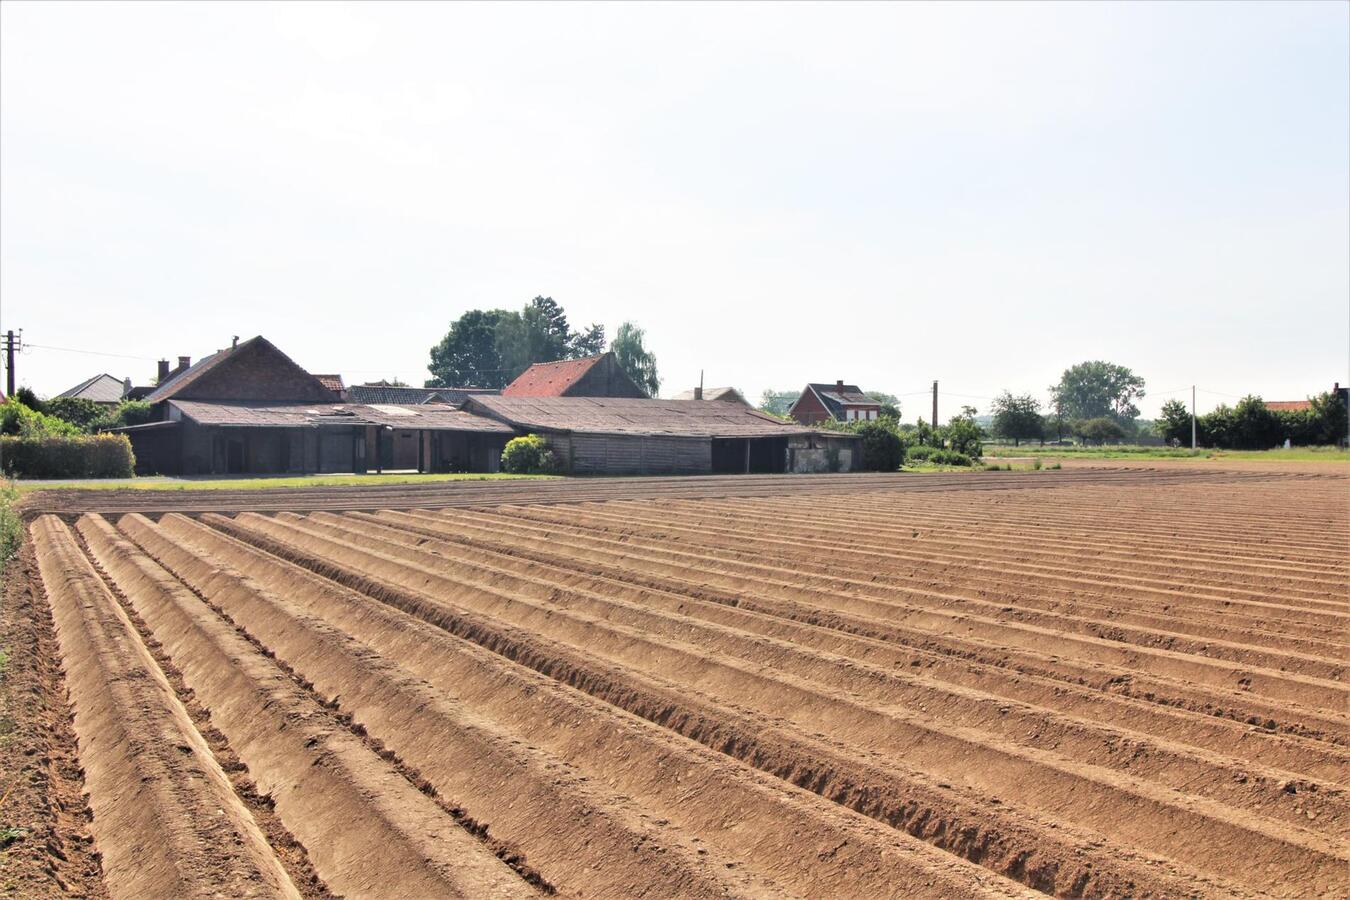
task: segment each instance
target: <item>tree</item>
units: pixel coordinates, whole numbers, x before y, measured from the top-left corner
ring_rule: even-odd
[[[605,330],[603,325],[597,324],[592,324],[585,331],[573,333],[569,342],[569,358],[582,358],[594,356],[604,352],[605,344]]]
[[[1189,446],[1192,434],[1191,412],[1182,401],[1174,398],[1164,403],[1155,424],[1155,430],[1165,443],[1175,446]]]
[[[1039,401],[1030,395],[1015,396],[1005,390],[992,404],[993,417],[992,426],[994,433],[1005,438],[1012,438],[1016,446],[1020,445],[1020,440],[1042,439],[1044,433]]]
[[[1103,361],[1088,361],[1065,370],[1059,383],[1050,388],[1055,411],[1067,419],[1087,420],[1105,417],[1123,423],[1137,418],[1140,412],[1133,402],[1144,396],[1144,380],[1125,367]]]
[[[788,411],[799,396],[799,392],[787,391],[777,391],[770,389],[766,389],[761,394],[759,410],[780,417],[788,416]]]
[[[471,386],[499,388],[506,384],[502,362],[497,346],[497,327],[503,318],[513,315],[504,310],[475,310],[465,313],[451,325],[447,335],[430,351],[431,361],[428,368],[433,377],[425,382],[427,387],[448,387]]]
[[[1103,416],[1084,420],[1078,420],[1073,423],[1074,433],[1086,442],[1100,445],[1110,441],[1118,441],[1126,435],[1123,427],[1115,419]]]
[[[621,368],[650,396],[655,397],[659,391],[660,383],[655,356],[644,347],[645,331],[633,323],[626,321],[619,326],[610,348]]]
[[[1350,413],[1345,402],[1335,392],[1329,391],[1309,398],[1311,406],[1307,414],[1309,432],[1305,442],[1312,444],[1341,444],[1347,440],[1347,431],[1350,427]]]
[[[1280,422],[1268,408],[1261,397],[1250,395],[1240,400],[1233,411],[1230,434],[1230,446],[1240,449],[1268,449],[1283,441],[1280,431]]]
[[[982,457],[982,440],[985,434],[975,422],[976,408],[963,405],[961,414],[952,417],[948,424],[941,429],[941,438],[949,448],[972,458]]]

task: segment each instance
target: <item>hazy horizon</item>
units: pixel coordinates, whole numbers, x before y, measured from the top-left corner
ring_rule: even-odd
[[[1350,3],[1002,4],[35,4],[0,4],[0,328],[24,329],[17,382],[54,395],[101,371],[146,384],[159,357],[200,356],[261,333],[310,371],[423,383],[429,349],[468,308],[518,308],[535,295],[553,296],[576,326],[632,320],[645,329],[668,396],[697,384],[738,386],[748,396],[839,379],[900,396],[907,421],[927,412],[926,388],[941,381],[944,420],[967,401],[984,413],[996,392],[1045,394],[1066,366],[1096,358],[1128,366],[1148,381],[1143,415],[1199,384],[1201,411],[1246,393],[1292,400],[1350,382]]]

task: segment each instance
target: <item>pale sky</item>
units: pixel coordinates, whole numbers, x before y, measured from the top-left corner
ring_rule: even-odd
[[[51,395],[103,370],[146,383],[156,358],[203,354],[261,332],[312,372],[341,372],[349,383],[394,376],[421,385],[430,347],[467,308],[519,307],[538,293],[555,297],[575,324],[635,322],[646,329],[668,395],[697,383],[737,385],[749,395],[837,378],[902,395],[942,382],[942,417],[1006,389],[1042,396],[1068,364],[1097,357],[1129,366],[1149,382],[1144,415],[1198,383],[1202,410],[1243,392],[1290,400],[1350,382],[1350,3],[848,4],[22,3],[0,7],[0,328],[24,329],[18,381]],[[928,409],[923,396],[904,396],[906,420]],[[47,346],[127,355],[123,358],[56,351]]]

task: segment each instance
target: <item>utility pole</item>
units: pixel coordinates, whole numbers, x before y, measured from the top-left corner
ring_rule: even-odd
[[[931,424],[933,429],[936,430],[938,426],[938,380],[933,381],[933,387]]]
[[[15,352],[21,348],[21,329],[17,338],[13,329],[6,332],[5,341],[7,376],[7,386],[6,397],[13,397],[15,392],[15,375],[14,371],[15,359]]]
[[[1192,408],[1191,412],[1192,424],[1192,444],[1191,448],[1193,451],[1197,449],[1196,424],[1196,388],[1193,384],[1192,393]]]

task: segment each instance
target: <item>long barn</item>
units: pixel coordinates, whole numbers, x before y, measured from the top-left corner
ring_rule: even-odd
[[[744,406],[711,400],[668,400],[596,397],[517,397],[481,395],[467,398],[465,410],[505,423],[519,431],[543,435],[571,475],[765,473],[851,470],[859,458],[859,440],[852,435],[818,430],[784,422]]]

